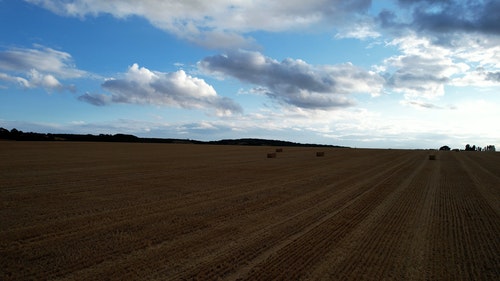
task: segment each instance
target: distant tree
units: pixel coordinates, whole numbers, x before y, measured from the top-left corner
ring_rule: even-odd
[[[479,147],[476,147],[476,145],[472,145],[472,146],[468,144],[465,146],[465,151],[474,151],[479,150]]]
[[[450,147],[445,145],[445,146],[440,147],[439,151],[440,150],[449,151],[451,150]]]
[[[495,146],[493,145],[487,145],[484,149],[484,151],[491,151],[495,152],[496,150]]]
[[[10,132],[6,129],[2,127],[0,129],[0,138],[5,139],[9,139],[10,137]]]
[[[19,140],[21,137],[23,133],[23,132],[16,129],[17,128],[12,128],[14,129],[11,129],[10,134],[10,138],[14,140]]]

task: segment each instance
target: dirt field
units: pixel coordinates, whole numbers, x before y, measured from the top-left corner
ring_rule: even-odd
[[[437,160],[429,160],[429,151],[341,149],[327,148],[285,148],[274,158],[266,158],[267,154],[276,150],[271,147],[213,146],[203,145],[39,142],[3,142],[0,146],[0,280],[218,280],[500,280],[500,153],[484,152],[435,152]],[[315,155],[320,151],[325,152],[323,158]]]

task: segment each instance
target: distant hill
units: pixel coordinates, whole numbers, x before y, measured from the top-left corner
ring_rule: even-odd
[[[315,144],[306,144],[280,140],[259,139],[255,138],[244,138],[240,139],[227,139],[215,141],[207,142],[211,144],[226,145],[237,145],[260,146],[298,146],[319,147],[342,147],[340,146],[327,145]]]
[[[8,130],[4,128],[0,128],[0,140],[33,141],[70,141],[93,142],[123,142],[146,143],[167,143],[202,144],[225,145],[236,145],[259,146],[297,146],[320,147],[343,147],[341,146],[314,144],[305,144],[279,140],[273,140],[253,138],[231,139],[227,139],[215,141],[202,141],[186,139],[164,138],[143,138],[128,134],[101,134],[97,135],[87,134],[58,134],[44,133],[24,132],[16,129]]]

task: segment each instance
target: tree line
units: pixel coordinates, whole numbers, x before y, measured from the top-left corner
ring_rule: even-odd
[[[147,143],[173,143],[196,144],[232,145],[257,146],[298,146],[309,147],[343,147],[341,146],[316,144],[306,144],[287,141],[250,138],[232,139],[226,139],[214,141],[202,141],[186,139],[164,138],[143,138],[128,134],[101,134],[97,135],[89,134],[58,134],[44,133],[24,132],[15,128],[9,130],[0,127],[0,140],[33,141],[68,141],[91,142],[124,142]]]
[[[474,145],[466,144],[465,149],[463,150],[468,151],[496,151],[496,149],[494,145],[488,145],[484,147],[482,147]],[[442,146],[439,150],[442,150],[447,151],[451,150],[450,147],[445,145],[446,146]],[[452,149],[455,151],[459,151],[459,149]]]
[[[467,144],[465,147],[465,151],[496,151],[496,149],[494,145],[488,145],[484,147],[482,147],[474,145],[470,146],[472,145]]]
[[[97,135],[89,134],[58,134],[46,133],[24,132],[15,128],[11,129],[10,131],[4,128],[0,128],[0,139],[22,141],[81,141],[85,142],[89,141],[100,142],[152,142],[159,143],[157,142],[170,143],[178,142],[187,143],[196,143],[197,141],[190,140],[174,139],[146,138],[140,138],[136,136],[128,134],[101,134]]]

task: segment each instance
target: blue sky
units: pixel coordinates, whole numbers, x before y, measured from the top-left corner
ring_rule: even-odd
[[[359,147],[392,148],[437,148],[443,145],[462,148],[467,144],[500,146],[500,1],[418,1],[316,0],[306,1],[240,0],[186,1],[148,0],[99,1],[93,0],[0,0],[0,127],[38,132],[100,134],[127,133],[145,137],[182,138],[205,140],[252,137]]]

